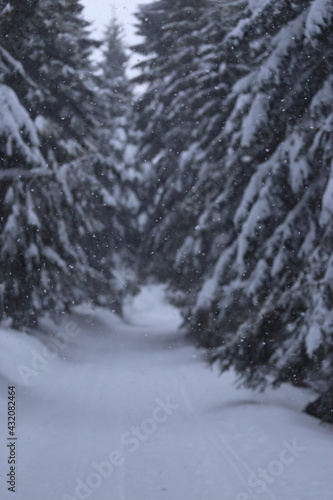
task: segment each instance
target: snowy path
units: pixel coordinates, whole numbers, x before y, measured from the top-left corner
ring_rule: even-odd
[[[196,350],[184,342],[181,335],[176,332],[179,319],[177,311],[163,302],[162,287],[146,288],[127,310],[125,322],[103,309],[96,311],[93,319],[79,314],[64,320],[63,331],[76,331],[76,336],[62,336],[66,342],[55,359],[36,362],[36,352],[42,353],[42,341],[25,335],[0,331],[1,371],[18,388],[18,478],[16,495],[7,491],[2,476],[0,480],[0,498],[20,500],[322,500],[333,500],[333,429],[299,412],[307,396],[289,387],[262,395],[234,389],[232,373],[219,377],[202,363]],[[27,385],[23,384],[17,367],[31,366],[35,355],[34,375],[28,376]],[[5,391],[8,382],[1,379],[1,415],[5,413]],[[3,455],[5,443],[1,432],[1,471],[7,470]]]

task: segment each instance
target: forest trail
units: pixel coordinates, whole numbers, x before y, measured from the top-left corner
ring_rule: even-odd
[[[326,500],[332,500],[333,486],[331,467],[333,460],[333,432],[331,426],[320,426],[317,420],[298,412],[308,396],[295,389],[285,387],[276,392],[257,394],[244,390],[235,390],[233,373],[218,377],[216,371],[206,367],[200,358],[200,352],[184,341],[182,334],[177,332],[180,321],[179,312],[164,301],[163,286],[149,286],[126,307],[124,320],[103,309],[89,310],[63,319],[62,330],[76,332],[59,351],[59,355],[45,364],[36,354],[42,352],[41,336],[37,339],[29,336],[1,331],[0,348],[6,341],[9,354],[20,345],[21,359],[6,372],[8,379],[16,382],[18,406],[18,458],[17,491],[14,497],[1,484],[0,498],[20,500]],[[22,366],[31,366],[33,355],[38,372],[22,383]],[[60,338],[59,329],[46,322],[45,326]],[[1,392],[1,405],[3,409],[5,395]]]

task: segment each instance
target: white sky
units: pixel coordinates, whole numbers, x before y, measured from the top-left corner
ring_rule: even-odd
[[[88,21],[93,23],[92,27],[93,29],[92,33],[95,38],[100,39],[114,14],[124,29],[124,34],[123,41],[127,47],[134,45],[140,41],[140,38],[136,36],[136,29],[134,25],[137,21],[134,14],[138,9],[139,5],[152,2],[154,0],[82,0],[82,5],[85,7],[84,14]],[[127,72],[129,77],[134,77],[138,73],[132,67],[143,58],[137,54],[132,54],[130,58]],[[94,58],[99,61],[100,55],[100,51],[96,51]]]
[[[93,22],[93,26],[95,29],[94,33],[97,38],[103,33],[105,27],[109,22],[114,12],[120,24],[124,27],[124,40],[127,46],[137,42],[134,25],[136,19],[132,14],[138,10],[138,5],[151,2],[153,0],[82,0],[82,4],[86,7],[84,13],[87,19]]]

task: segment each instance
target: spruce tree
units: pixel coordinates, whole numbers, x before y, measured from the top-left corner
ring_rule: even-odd
[[[3,194],[1,210],[2,316],[14,320],[15,325],[32,325],[43,311],[57,313],[65,311],[73,304],[86,300],[100,301],[101,293],[108,297],[108,303],[120,302],[111,287],[110,277],[100,272],[96,263],[89,261],[84,242],[89,234],[92,241],[94,234],[104,228],[97,216],[97,207],[112,204],[112,196],[95,174],[97,126],[95,115],[95,93],[89,54],[96,44],[89,39],[88,25],[81,15],[82,7],[78,1],[65,0],[57,2],[26,0],[22,2],[2,2],[0,22],[2,48],[1,55],[1,75],[4,125],[2,129],[2,165],[1,190]]]
[[[173,69],[163,72],[163,62],[177,68],[178,82],[186,82],[187,60],[180,57],[187,43],[164,44],[169,15],[175,15],[169,4],[169,13],[160,1],[144,7],[140,15],[140,33],[146,37],[140,49],[148,57],[141,65],[143,73],[140,80],[148,85],[140,102],[143,157],[153,165],[150,186],[153,202],[147,204],[150,233],[148,251],[158,252],[161,261],[167,260],[169,281],[186,292],[184,319],[187,330],[201,346],[208,346],[211,360],[219,363],[222,371],[234,366],[246,386],[263,388],[269,379],[276,385],[286,381],[311,387],[319,393],[319,399],[307,408],[310,413],[332,422],[332,347],[331,212],[332,114],[332,1],[309,0],[297,3],[284,0],[265,2],[221,2],[221,15],[212,20],[208,13],[214,3],[205,8],[198,24],[185,22],[186,27],[196,35],[200,31],[200,41],[191,60],[195,67],[195,84],[189,91],[173,95]],[[181,128],[172,112],[174,103],[183,104],[191,110]],[[179,145],[179,155],[170,156],[174,144]],[[167,138],[177,135],[176,141],[167,142]],[[210,70],[204,80],[205,68]]]
[[[196,174],[195,170],[185,171],[183,167],[184,162],[195,140],[196,123],[194,119],[194,112],[198,99],[198,89],[197,78],[200,67],[200,52],[203,44],[208,35],[202,31],[205,26],[205,19],[207,4],[206,0],[167,2],[163,0],[142,6],[137,16],[139,23],[138,34],[143,37],[143,42],[134,47],[134,51],[144,55],[143,60],[136,66],[140,73],[135,81],[143,87],[144,91],[139,96],[136,102],[137,116],[137,127],[140,133],[139,160],[151,166],[144,188],[142,210],[148,214],[145,231],[149,236],[145,242],[145,252],[151,255],[150,261],[155,263],[155,268],[163,278],[168,274],[176,251],[179,245],[182,230],[186,232],[186,221],[179,217],[179,203],[185,193],[190,189]]]
[[[95,171],[96,175],[111,194],[114,201],[110,206],[100,207],[98,217],[104,224],[104,229],[97,234],[93,251],[99,255],[99,264],[102,269],[118,267],[117,276],[122,275],[119,284],[125,286],[129,285],[125,276],[129,277],[136,264],[135,252],[137,251],[139,235],[137,224],[137,215],[139,204],[137,192],[140,175],[136,157],[136,136],[133,125],[133,88],[126,73],[128,62],[128,58],[122,36],[122,28],[116,19],[112,18],[106,30],[103,45],[103,57],[98,66],[98,75],[96,79],[97,93],[98,118],[99,122],[97,147],[99,160],[95,165]]]
[[[330,239],[332,232],[329,214],[331,209],[332,117],[332,7],[330,2],[305,2],[294,4],[281,1],[257,5],[249,17],[228,34],[224,43],[234,48],[238,58],[250,65],[250,71],[235,84],[225,103],[229,110],[229,115],[221,132],[221,140],[228,144],[223,160],[226,183],[219,196],[222,206],[208,207],[202,220],[207,222],[214,209],[229,230],[213,270],[205,280],[194,306],[190,311],[190,329],[199,342],[210,347],[210,356],[224,370],[233,365],[245,384],[251,387],[264,387],[270,376],[276,385],[286,381],[311,387],[320,393],[318,401],[308,407],[308,411],[332,422],[332,388],[329,381],[333,373],[332,352],[332,296]],[[213,233],[208,244],[217,248],[220,236]],[[228,218],[223,215],[223,205],[229,213]]]

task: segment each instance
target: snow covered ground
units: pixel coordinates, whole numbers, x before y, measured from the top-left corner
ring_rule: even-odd
[[[103,309],[82,308],[75,314],[64,318],[60,328],[45,320],[43,326],[50,334],[33,336],[4,329],[0,331],[0,498],[20,500],[312,500],[333,500],[333,428],[299,412],[309,397],[305,392],[289,387],[260,394],[235,389],[233,372],[218,377],[216,371],[206,367],[200,358],[200,354],[176,332],[181,319],[176,309],[164,302],[163,286],[147,286],[127,307],[124,320]],[[15,385],[17,392],[17,492],[8,492],[4,473],[8,470],[6,441],[7,385]]]

